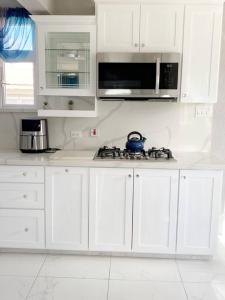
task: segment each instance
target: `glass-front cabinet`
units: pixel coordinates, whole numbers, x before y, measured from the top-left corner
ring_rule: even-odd
[[[96,35],[95,21],[94,17],[54,16],[32,16],[37,25],[37,53],[38,65],[39,95],[75,96],[95,96],[95,88]]]

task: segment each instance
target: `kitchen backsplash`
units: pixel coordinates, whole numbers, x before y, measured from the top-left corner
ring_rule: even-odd
[[[174,151],[210,151],[212,134],[212,118],[196,118],[195,113],[197,105],[190,104],[168,103],[134,102],[108,102],[98,101],[98,118],[49,118],[49,124],[50,146],[65,149],[78,149],[84,150],[95,149],[103,145],[124,147],[128,132],[135,130],[140,131],[147,139],[145,148],[154,146],[159,147],[163,146],[171,148]],[[0,113],[0,149],[18,149],[19,125],[19,120],[25,117],[32,116],[32,114],[18,113]],[[75,139],[71,138],[71,131],[82,131],[82,138]],[[99,135],[98,137],[90,137],[90,128],[97,128]]]

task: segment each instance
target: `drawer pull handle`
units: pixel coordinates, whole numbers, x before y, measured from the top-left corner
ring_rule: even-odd
[[[30,230],[27,228],[25,228],[24,231],[27,232]]]
[[[24,173],[22,174],[24,177],[28,175],[27,174],[26,172],[22,172]]]
[[[23,198],[26,199],[27,197],[26,193],[25,195],[24,193]]]
[[[186,177],[186,176],[182,176],[182,177],[185,181]]]
[[[138,174],[136,174],[136,177],[139,178],[141,176]]]
[[[70,171],[67,169],[65,169],[65,172],[68,173]]]
[[[127,176],[130,178],[132,178],[132,175],[130,174]]]

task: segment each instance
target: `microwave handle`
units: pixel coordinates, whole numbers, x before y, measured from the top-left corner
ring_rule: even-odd
[[[161,59],[159,58],[157,58],[156,65],[156,83],[155,92],[158,96],[159,93],[160,81],[160,69]]]

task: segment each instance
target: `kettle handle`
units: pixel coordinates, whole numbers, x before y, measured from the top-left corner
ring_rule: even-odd
[[[139,135],[141,141],[143,139],[142,135],[140,135],[142,134],[136,131],[132,131],[134,132],[129,133],[127,137],[128,142],[130,138],[132,135]]]

